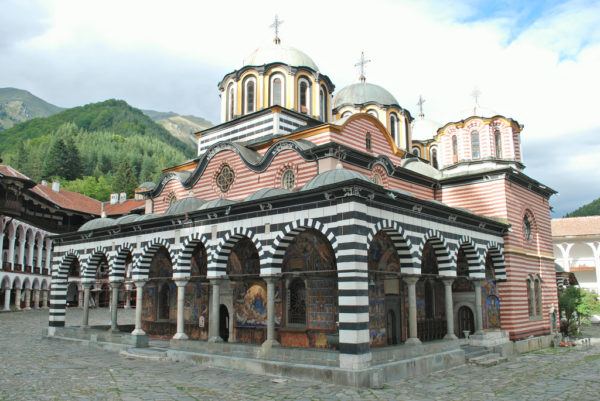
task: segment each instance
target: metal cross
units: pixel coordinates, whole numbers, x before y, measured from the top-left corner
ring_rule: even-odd
[[[425,99],[420,94],[419,99],[417,104],[419,107],[420,112],[419,116],[422,118],[424,118],[423,107],[424,102],[425,104]]]
[[[275,34],[274,43],[279,44],[280,42],[279,33],[279,29],[280,25],[282,25],[284,21],[279,19],[277,14],[275,17],[273,24],[270,25],[271,28],[274,28]]]
[[[371,59],[366,60],[364,55],[364,51],[361,52],[361,57],[358,63],[355,64],[355,67],[360,67],[360,74],[359,78],[361,82],[365,82],[366,81],[365,72],[365,65],[373,60],[369,60]]]
[[[471,93],[472,98],[473,96],[474,102],[474,113],[472,114],[476,115],[477,113],[477,109],[479,106],[478,100],[482,93],[476,86],[472,92]]]

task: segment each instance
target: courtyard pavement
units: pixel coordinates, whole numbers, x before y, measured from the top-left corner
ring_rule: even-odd
[[[508,362],[493,367],[485,368],[467,365],[415,379],[409,379],[386,384],[381,390],[358,389],[290,379],[276,380],[272,377],[198,366],[193,364],[125,359],[117,354],[64,341],[43,339],[41,333],[47,324],[47,310],[0,313],[0,400],[251,400],[513,400],[600,400],[600,346],[551,349],[519,356]],[[97,309],[90,312],[90,324],[106,324],[110,318],[107,309]],[[81,309],[68,309],[67,324],[76,325],[81,321]],[[133,311],[119,310],[120,323],[132,322]],[[600,330],[596,329],[590,334],[600,339]]]

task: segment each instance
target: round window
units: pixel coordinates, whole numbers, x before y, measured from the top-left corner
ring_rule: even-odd
[[[235,178],[233,169],[228,165],[224,164],[219,172],[216,177],[216,184],[223,193],[227,192],[230,188],[233,183]]]
[[[284,171],[282,175],[281,182],[282,188],[289,190],[293,190],[295,188],[296,184],[296,180],[294,171],[290,168],[289,168]]]

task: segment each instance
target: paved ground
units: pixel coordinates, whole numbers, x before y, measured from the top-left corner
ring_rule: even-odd
[[[394,382],[380,390],[356,389],[288,379],[282,383],[273,383],[273,377],[258,376],[239,372],[205,368],[185,363],[151,362],[125,359],[118,354],[85,347],[62,341],[42,339],[41,332],[47,323],[47,311],[30,311],[17,313],[0,313],[0,400],[237,400],[263,400],[267,399],[290,400],[405,400],[600,400],[600,345],[584,349],[551,349],[521,356],[512,361],[490,368],[465,366],[421,378]],[[91,310],[91,324],[108,323],[108,310]],[[81,310],[71,309],[67,313],[67,324],[79,324],[81,316]],[[120,309],[121,321],[131,321],[133,316],[129,310],[126,317]],[[600,330],[596,330],[595,336],[600,337]]]

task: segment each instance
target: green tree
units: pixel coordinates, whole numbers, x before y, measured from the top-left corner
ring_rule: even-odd
[[[66,166],[68,174],[64,177],[68,180],[73,180],[82,177],[82,164],[80,154],[78,149],[73,138],[69,136],[65,141],[67,151],[64,162]]]
[[[88,196],[101,201],[105,201],[109,199],[112,187],[112,184],[109,178],[102,176],[98,178],[91,176],[87,176],[80,179],[64,182],[63,187],[68,190],[84,194]]]
[[[43,168],[42,177],[48,179],[52,177],[57,177],[64,178],[70,176],[68,169],[68,165],[66,162],[67,147],[64,141],[59,138],[54,142],[50,148]]]
[[[27,159],[27,154],[24,143],[23,142],[19,142],[14,156],[11,163],[14,168],[18,170],[23,172],[25,169],[28,158]]]
[[[114,192],[126,192],[128,198],[133,197],[135,188],[136,190],[138,184],[135,170],[127,160],[123,160],[118,166],[113,179],[113,183],[112,187]]]

